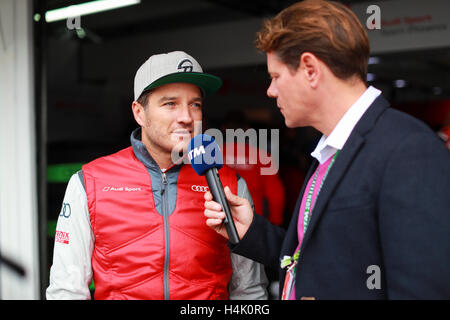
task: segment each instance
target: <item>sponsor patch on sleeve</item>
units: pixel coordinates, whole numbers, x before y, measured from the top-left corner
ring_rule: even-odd
[[[64,232],[56,230],[55,237],[55,242],[57,242],[65,244],[69,244],[69,234],[68,232]]]

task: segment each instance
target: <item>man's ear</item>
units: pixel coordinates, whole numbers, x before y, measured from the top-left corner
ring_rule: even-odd
[[[317,88],[320,79],[322,75],[321,65],[319,59],[313,54],[309,52],[306,52],[301,55],[300,60],[299,67],[299,71],[301,71],[312,88]]]
[[[132,106],[132,110],[134,117],[136,121],[141,127],[145,126],[145,110],[143,106],[138,102],[137,101],[133,101]]]

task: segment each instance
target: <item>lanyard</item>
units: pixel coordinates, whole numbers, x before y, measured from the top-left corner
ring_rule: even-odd
[[[316,182],[318,175],[319,169],[318,167],[315,173],[310,187],[308,193],[305,203],[305,207],[303,225],[304,234],[305,233],[310,221],[310,214],[312,210],[311,205],[312,197],[315,187]],[[281,268],[284,268],[291,265],[291,264],[296,263],[299,257],[300,251],[300,244],[292,257],[288,256],[284,256],[281,262]],[[332,159],[327,169],[319,187],[316,198],[316,202],[325,180],[340,150],[337,150]]]
[[[314,192],[315,186],[319,171],[319,167],[316,171],[307,196],[305,203],[305,207],[303,223],[303,227],[304,233],[305,233],[310,221],[310,214],[312,210],[311,205],[312,197]],[[331,168],[334,163],[337,156],[339,152],[339,150],[337,150],[332,159],[327,169],[319,187],[316,198],[316,201],[322,188],[324,182]]]
[[[296,269],[300,253],[300,244],[299,244],[293,256],[284,256],[281,262],[281,268],[287,268],[286,275],[282,292],[281,300],[287,300],[291,298],[295,287],[295,283]],[[319,168],[317,168],[310,186],[307,197],[305,203],[305,207],[303,225],[304,234],[308,226],[310,220],[310,216],[312,209],[311,204],[314,191],[319,171]],[[316,202],[324,182],[340,150],[337,150],[330,162],[319,187],[316,198]]]

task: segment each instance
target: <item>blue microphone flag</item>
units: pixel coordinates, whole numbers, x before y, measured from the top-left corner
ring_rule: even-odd
[[[194,170],[200,175],[204,175],[207,170],[213,168],[221,169],[223,165],[223,159],[222,154],[218,145],[215,141],[213,137],[205,134],[199,134],[191,139],[188,148],[188,157]]]

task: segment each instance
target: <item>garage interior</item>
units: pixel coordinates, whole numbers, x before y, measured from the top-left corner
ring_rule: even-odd
[[[287,129],[273,99],[269,99],[265,93],[269,83],[264,54],[258,52],[252,44],[263,19],[272,16],[296,1],[274,0],[265,1],[197,0],[186,1],[178,0],[154,1],[142,0],[139,4],[80,17],[80,28],[68,28],[66,20],[48,23],[43,19],[47,11],[84,2],[72,0],[34,0],[34,29],[37,107],[36,111],[38,136],[38,201],[39,205],[41,294],[44,298],[52,257],[55,228],[68,180],[82,165],[98,157],[112,153],[128,146],[131,132],[137,126],[131,112],[134,74],[139,66],[152,54],[179,50],[186,51],[198,60],[206,72],[219,76],[224,84],[218,93],[205,101],[204,115],[207,128],[220,128],[225,119],[246,119],[249,128],[280,129],[280,176],[287,186],[284,227],[286,226],[303,181],[296,181],[296,185],[289,184],[288,176],[292,177],[292,168],[297,168],[300,179],[309,165],[311,152],[320,136],[313,128]],[[443,47],[378,53],[370,58],[368,84],[380,89],[393,106],[424,121],[436,132],[450,123],[450,47]],[[340,1],[351,6],[365,1]]]

